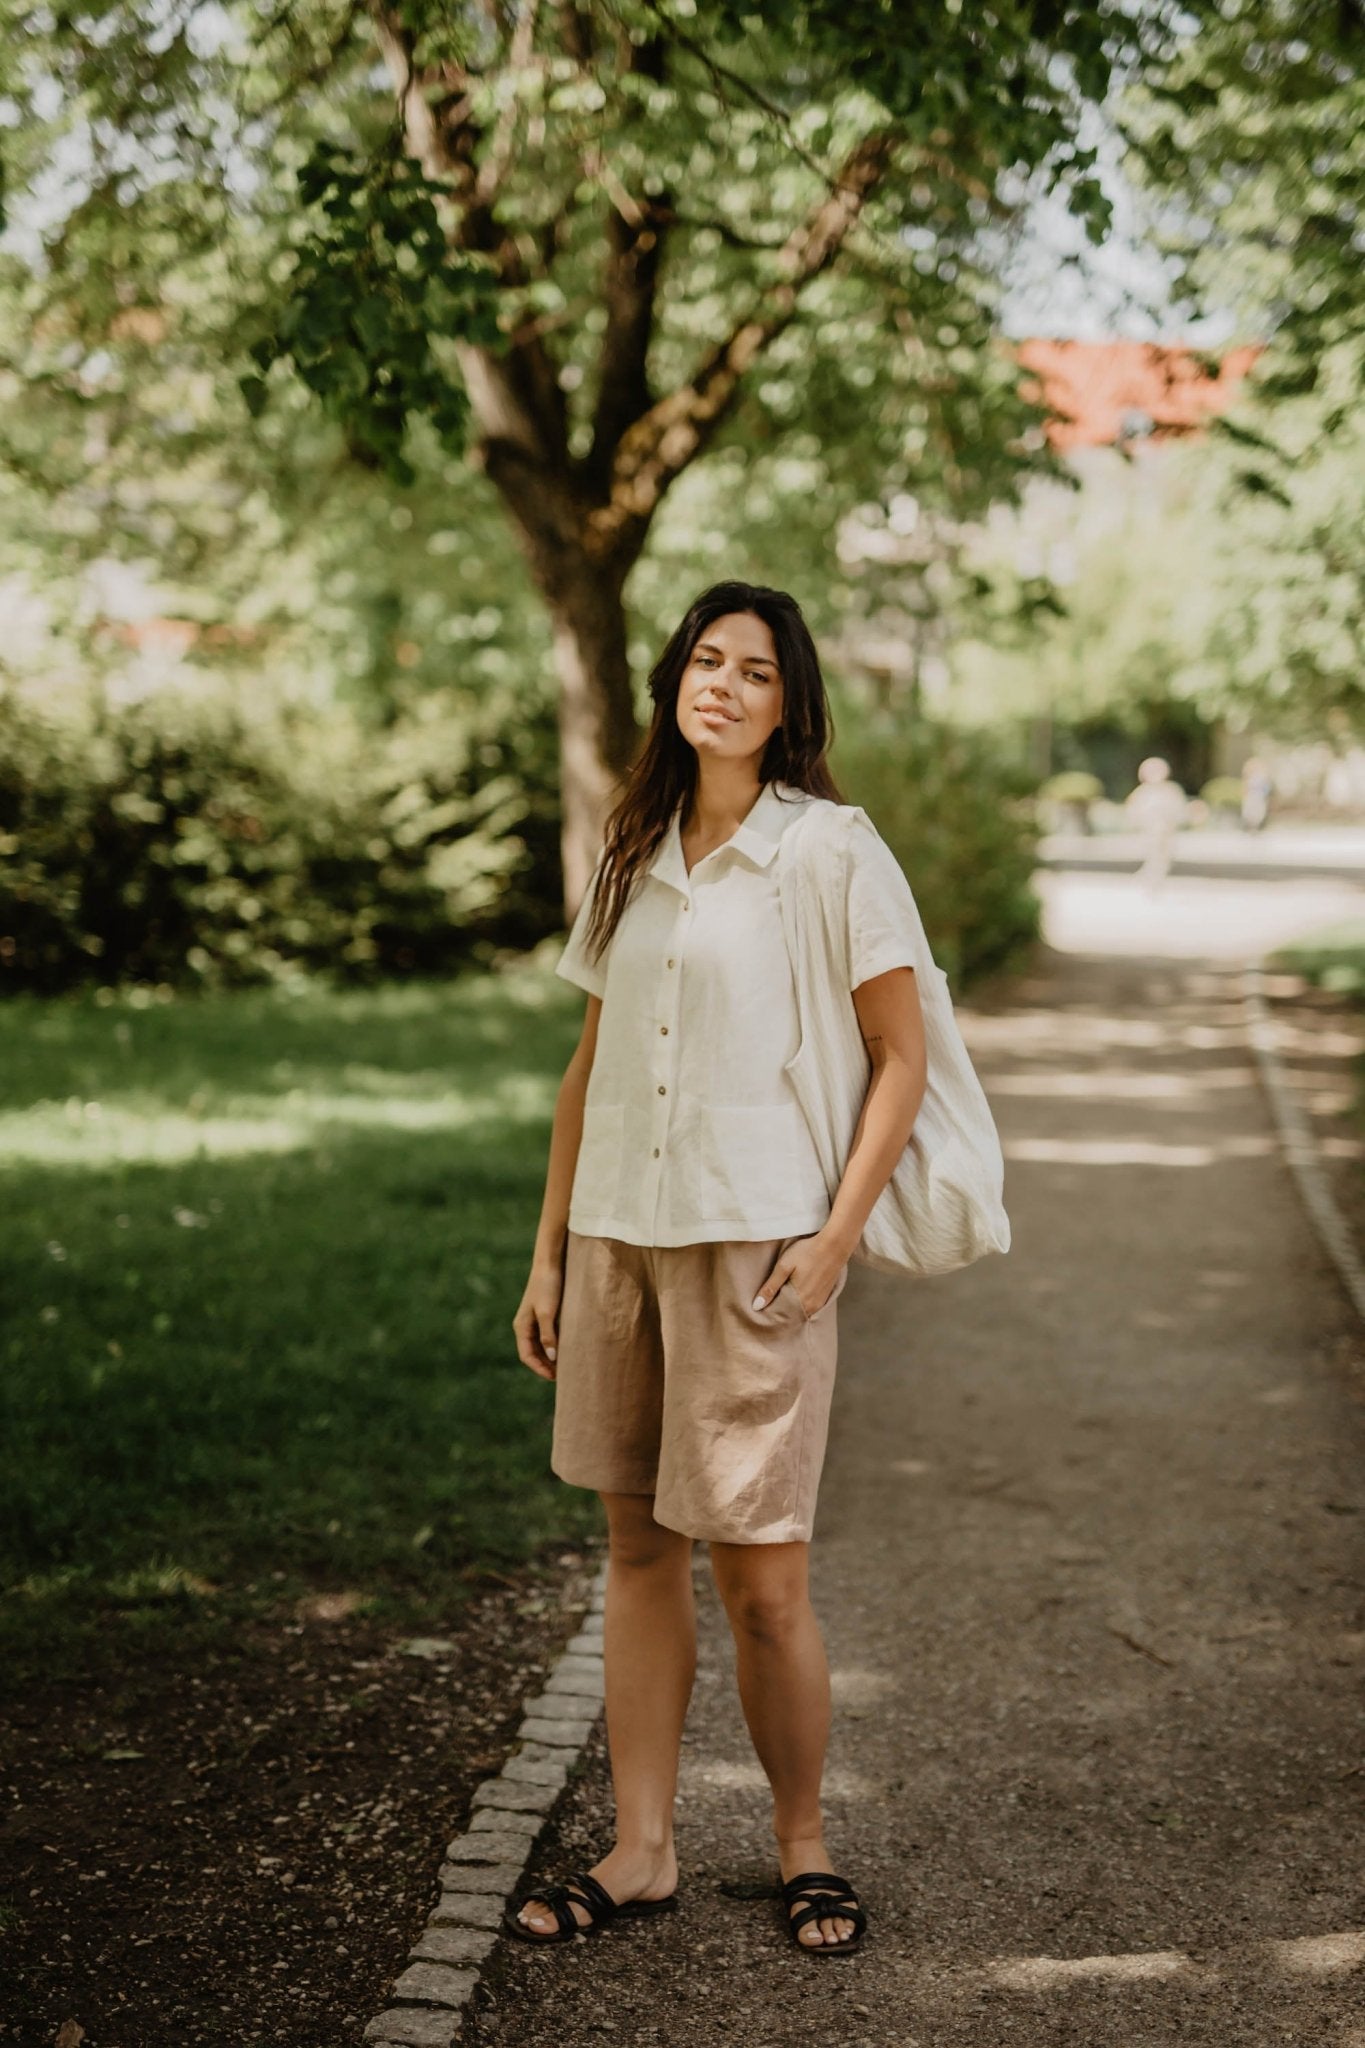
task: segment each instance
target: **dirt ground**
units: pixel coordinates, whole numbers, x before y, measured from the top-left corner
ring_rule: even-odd
[[[208,1652],[189,1672],[158,1657],[120,1667],[116,1676],[50,1687],[7,1706],[0,1723],[6,1805],[0,1823],[0,2042],[49,2048],[63,2022],[74,2021],[87,2048],[247,2048],[266,2043],[318,2048],[361,2039],[434,1905],[443,1845],[464,1819],[475,1783],[498,1769],[514,1744],[521,1702],[570,1632],[564,1601],[588,1602],[592,1560],[558,1552],[530,1571],[476,1591],[454,1636],[415,1638],[345,1611],[346,1602],[311,1601]]]

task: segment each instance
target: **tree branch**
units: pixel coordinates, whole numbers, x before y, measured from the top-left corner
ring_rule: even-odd
[[[831,177],[827,167],[793,134],[790,113],[756,86],[722,63],[700,42],[690,35],[654,0],[647,0],[650,9],[672,38],[698,59],[719,91],[724,82],[734,87],[766,116],[781,133],[788,149],[833,193],[838,191],[839,180]]]
[[[876,186],[884,179],[893,159],[896,138],[886,131],[867,136],[852,152],[831,194],[789,238],[778,258],[784,274],[762,302],[707,357],[690,381],[655,404],[626,430],[616,451],[610,501],[589,516],[590,547],[607,554],[640,542],[665,491],[685,467],[700,454],[735,401],[742,378],[767,345],[794,318],[801,290],[833,261]]]
[[[699,216],[675,210],[672,225],[693,230],[715,232],[726,245],[751,253],[778,254],[785,246],[785,239],[760,240],[745,235],[723,218],[711,216]]]
[[[602,149],[591,154],[590,173],[602,181],[610,194],[601,290],[606,316],[598,357],[597,382],[590,449],[579,471],[591,494],[602,495],[608,487],[615,452],[626,427],[648,410],[651,400],[647,372],[648,350],[653,330],[656,294],[666,230],[672,219],[671,196],[664,192],[636,200],[616,177]],[[626,44],[622,68],[659,83],[665,75],[666,49],[661,36],[637,45]]]
[[[595,50],[595,40],[592,18],[589,8],[579,4],[577,0],[555,0],[555,10],[560,20],[561,34],[565,50],[584,71],[589,70]]]
[[[448,183],[461,209],[451,231],[455,246],[493,256],[501,281],[510,287],[525,285],[527,272],[515,239],[496,219],[491,202],[481,197],[474,155],[482,134],[473,116],[467,76],[454,64],[423,72],[414,64],[412,35],[398,10],[383,0],[373,0],[371,12],[379,45],[392,80],[407,147],[431,178]],[[463,344],[457,351],[479,427],[485,436],[517,450],[530,466],[565,471],[569,465],[565,400],[553,365],[533,325],[519,329],[505,353]],[[432,102],[426,90],[437,79],[454,88]],[[534,11],[533,4],[519,18],[518,31]]]
[[[475,179],[473,202],[478,207],[491,208],[499,192],[511,159],[515,136],[518,105],[514,91],[509,96],[501,112],[492,143]],[[533,56],[535,28],[540,0],[523,0],[509,52],[509,65],[514,74],[529,67]]]

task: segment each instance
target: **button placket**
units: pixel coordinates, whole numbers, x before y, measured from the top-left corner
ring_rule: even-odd
[[[654,1142],[651,1149],[652,1200],[651,1210],[657,1230],[659,1203],[662,1191],[662,1161],[670,1120],[677,1061],[677,1034],[675,1028],[679,1003],[680,976],[678,968],[683,948],[684,916],[691,906],[685,897],[679,907],[676,929],[670,941],[674,950],[665,956],[665,966],[659,977],[658,997],[659,1007],[656,1016],[659,1062],[655,1069],[656,1107]]]

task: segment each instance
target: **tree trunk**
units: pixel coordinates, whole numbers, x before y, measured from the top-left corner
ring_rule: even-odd
[[[634,760],[641,736],[634,712],[621,579],[615,570],[582,558],[546,597],[552,622],[556,669],[560,685],[559,710],[563,806],[562,839],[566,922],[576,915],[602,842],[605,819]]]

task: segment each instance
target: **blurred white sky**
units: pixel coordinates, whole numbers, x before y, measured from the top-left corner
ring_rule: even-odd
[[[1233,331],[1232,316],[1223,312],[1195,322],[1178,310],[1174,268],[1155,247],[1155,201],[1135,190],[1123,168],[1123,149],[1116,132],[1104,116],[1089,110],[1081,123],[1081,145],[1099,150],[1096,169],[1113,209],[1112,231],[1104,245],[1094,248],[1060,196],[1035,193],[1007,270],[1001,323],[1007,336],[1094,341],[1118,338],[1219,347]]]

